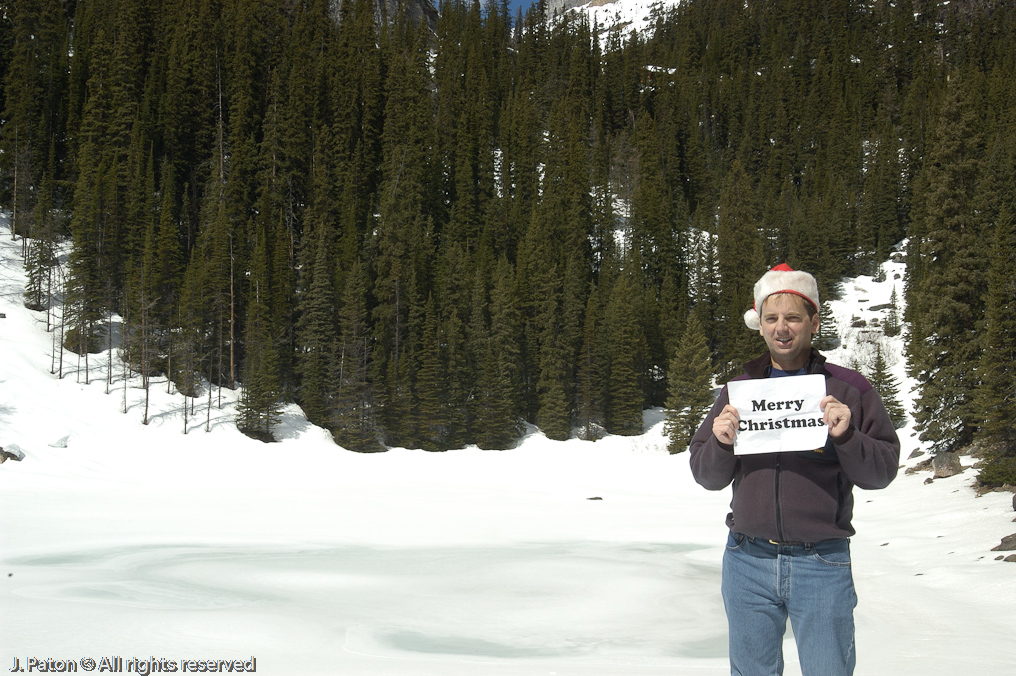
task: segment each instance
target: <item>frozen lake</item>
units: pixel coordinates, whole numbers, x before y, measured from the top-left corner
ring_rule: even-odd
[[[124,654],[205,658],[257,655],[260,670],[270,673],[323,673],[337,668],[341,673],[443,673],[457,663],[464,672],[479,673],[495,667],[508,673],[525,673],[535,667],[625,672],[625,667],[665,668],[677,662],[726,661],[726,634],[718,595],[718,568],[696,561],[687,547],[656,544],[573,543],[518,545],[510,547],[320,548],[299,550],[275,547],[127,546],[22,557],[4,562],[31,583],[14,588],[13,617],[34,617],[38,621],[21,625],[18,637],[48,656],[55,650],[48,637],[61,634],[61,656]]]
[[[236,659],[257,656],[258,672],[371,674],[488,673],[663,673],[679,664],[708,674],[726,671],[725,619],[718,591],[724,496],[704,492],[687,501],[672,486],[690,481],[685,459],[609,443],[586,449],[582,444],[550,451],[541,436],[511,454],[463,451],[437,455],[403,450],[377,456],[362,456],[308,444],[307,457],[280,461],[269,447],[205,450],[185,462],[169,461],[165,449],[132,450],[130,443],[92,457],[73,451],[74,436],[66,449],[42,446],[17,465],[5,465],[3,477],[21,485],[3,494],[3,508],[19,513],[15,528],[4,530],[5,617],[15,620],[7,636],[18,655],[70,659],[111,655],[176,659]],[[692,541],[676,541],[684,512]],[[192,433],[199,447],[216,434]]]

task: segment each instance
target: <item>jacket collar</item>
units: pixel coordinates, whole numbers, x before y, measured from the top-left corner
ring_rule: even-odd
[[[759,357],[744,364],[744,371],[751,379],[767,378],[770,376],[772,364],[769,351]],[[807,374],[823,374],[826,358],[816,348],[811,348],[811,355],[807,367]]]

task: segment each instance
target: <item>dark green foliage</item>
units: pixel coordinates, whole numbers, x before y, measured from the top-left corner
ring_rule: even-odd
[[[988,457],[987,461],[978,474],[978,481],[983,485],[997,487],[1016,485],[1016,455],[1010,452],[999,452]]]
[[[840,346],[841,340],[838,334],[836,319],[832,312],[831,305],[827,302],[821,302],[820,319],[820,326],[819,333],[813,339],[813,346],[820,351],[831,350]]]
[[[870,381],[872,385],[879,394],[896,430],[906,425],[906,413],[899,400],[899,385],[894,375],[890,372],[881,343],[876,344],[874,363],[871,370]]]
[[[580,438],[587,440],[596,440],[605,433],[605,407],[608,400],[608,385],[599,376],[609,362],[608,346],[609,342],[602,333],[604,308],[602,308],[599,294],[595,289],[588,295],[583,332],[582,345],[579,357],[576,394],[576,423]]]
[[[351,450],[363,452],[381,450],[380,435],[373,411],[369,377],[372,355],[370,344],[367,302],[367,279],[363,264],[356,260],[347,274],[339,319],[340,344],[336,352],[337,365],[333,371],[336,385],[334,392],[335,402],[332,418],[335,439],[341,445]]]
[[[915,420],[922,431],[921,439],[931,442],[936,450],[951,450],[970,442],[982,416],[973,405],[981,353],[978,325],[983,315],[985,283],[983,262],[985,258],[983,213],[975,207],[983,152],[974,111],[963,83],[955,77],[942,110],[929,157],[924,166],[925,198],[912,232],[914,256],[908,269],[908,314],[913,326],[908,338],[909,368],[918,382],[919,394],[915,401]]]
[[[711,388],[713,375],[710,355],[703,328],[695,314],[689,314],[680,341],[672,354],[668,376],[669,393],[667,403],[667,419],[664,430],[669,440],[668,448],[671,453],[678,453],[686,450],[699,425],[714,400]]]
[[[756,226],[759,213],[755,192],[740,162],[736,161],[724,182],[722,201],[720,205],[717,232],[717,260],[721,280],[718,310],[723,323],[719,333],[720,341],[719,349],[721,370],[726,377],[739,373],[744,362],[755,357],[763,346],[758,334],[749,330],[743,320],[743,313],[753,305],[753,289],[755,283],[768,267],[764,263],[762,240]]]
[[[308,242],[315,250],[312,264],[304,268],[303,287],[305,291],[297,339],[302,346],[298,367],[301,378],[301,386],[297,393],[297,399],[310,421],[320,425],[326,425],[335,393],[333,385],[333,359],[335,355],[338,330],[336,319],[336,303],[332,273],[328,251],[328,241],[327,232],[322,232]]]
[[[56,0],[22,0],[4,4],[0,26],[0,72],[3,91],[0,117],[3,127],[0,137],[0,194],[5,205],[11,212],[13,230],[23,236],[28,235],[33,223],[36,200],[43,197],[37,190],[45,182],[49,182],[48,209],[53,209],[59,198],[55,185],[67,178],[62,160],[66,152],[66,121],[69,18],[66,5]]]
[[[25,294],[25,307],[36,310],[49,310],[54,288],[55,269],[58,263],[56,246],[59,240],[59,231],[53,202],[54,196],[54,184],[48,174],[43,180],[39,197],[36,206],[26,261],[27,282]]]
[[[237,427],[247,435],[265,441],[274,441],[273,431],[281,417],[282,404],[277,351],[275,347],[276,329],[270,310],[270,295],[271,281],[268,269],[268,254],[265,233],[257,233],[252,257],[251,282],[251,295],[244,332],[245,354],[243,373],[243,385],[237,405]]]
[[[604,327],[609,343],[607,369],[607,396],[605,416],[607,431],[615,434],[630,435],[641,434],[643,430],[642,414],[644,397],[641,380],[645,372],[640,365],[645,361],[647,349],[640,312],[643,305],[636,281],[636,266],[628,265],[620,274],[612,288],[605,312]]]
[[[489,331],[475,338],[478,347],[477,356],[480,361],[480,380],[476,389],[476,396],[478,407],[474,422],[478,447],[488,449],[509,449],[520,437],[522,430],[521,380],[522,376],[522,320],[519,308],[515,280],[510,264],[502,257],[495,270],[490,295],[489,308],[490,312]],[[477,329],[482,321],[483,303],[476,303],[474,325]]]
[[[242,385],[244,429],[266,437],[280,402],[294,399],[344,447],[366,452],[388,446],[510,448],[529,422],[554,439],[640,431],[642,407],[665,405],[674,383],[674,355],[691,337],[685,323],[692,314],[722,378],[762,350],[762,342],[742,324],[753,283],[780,261],[816,274],[823,299],[832,298],[843,275],[872,272],[897,242],[908,237],[907,326],[886,317],[887,333],[906,330],[925,438],[942,448],[997,431],[993,416],[1005,416],[1008,352],[1003,263],[983,264],[1011,203],[1016,10],[1011,3],[856,3],[687,0],[660,15],[654,35],[599,34],[576,14],[550,21],[543,2],[512,21],[503,2],[445,1],[435,24],[416,23],[399,12],[376,22],[372,0],[318,1],[18,0],[0,19],[0,202],[12,211],[17,237],[27,234],[28,304],[42,309],[49,301],[53,246],[69,235],[73,246],[66,266],[68,346],[82,352],[103,344],[107,317],[124,316],[124,358],[146,376],[165,371],[185,393]]]
[[[989,485],[1016,484],[1016,434],[1013,423],[1016,413],[1016,318],[1012,310],[1016,304],[1016,277],[1012,274],[1016,266],[1016,231],[1011,210],[1007,206],[1002,209],[995,227],[988,272],[988,293],[986,298],[984,346],[981,369],[982,385],[976,402],[983,419],[982,435],[998,449],[988,460],[980,475],[980,481]]]
[[[898,297],[895,286],[894,287],[890,297],[890,305],[883,326],[883,331],[887,337],[894,337],[900,334],[902,327],[901,319],[898,304]]]

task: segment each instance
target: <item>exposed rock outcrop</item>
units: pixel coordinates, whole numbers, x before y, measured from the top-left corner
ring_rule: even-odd
[[[1012,551],[1016,550],[1016,533],[1002,538],[1001,544],[991,549],[991,551]]]
[[[946,452],[940,452],[935,455],[932,462],[935,479],[951,477],[964,471],[964,469],[958,455],[954,453]]]

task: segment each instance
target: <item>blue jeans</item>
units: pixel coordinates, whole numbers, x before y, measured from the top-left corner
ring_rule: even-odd
[[[730,533],[722,564],[722,594],[728,621],[731,674],[735,676],[770,676],[782,674],[784,665],[782,646],[788,615],[791,620],[803,676],[851,676],[855,665],[853,611],[857,602],[850,565],[849,540],[843,539],[811,544],[777,545],[761,539]]]

